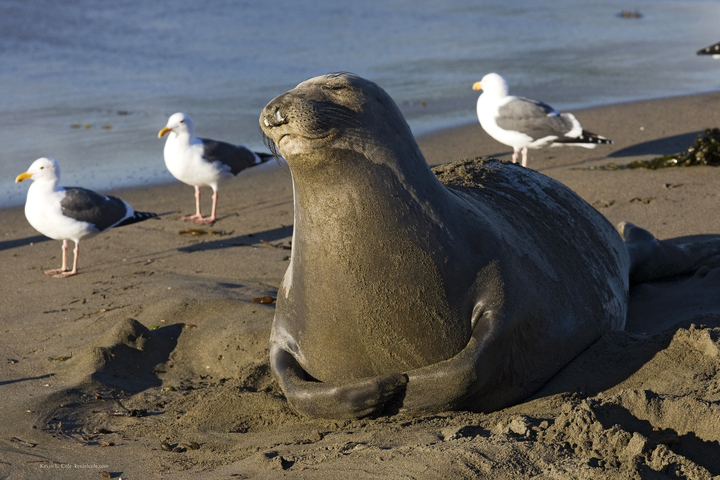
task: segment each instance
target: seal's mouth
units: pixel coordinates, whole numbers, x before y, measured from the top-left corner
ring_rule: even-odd
[[[282,144],[283,140],[287,138],[288,139],[290,139],[290,135],[291,134],[287,133],[281,136],[276,143],[278,145]]]
[[[299,145],[304,145],[303,150],[307,148],[320,148],[320,144],[329,140],[337,136],[338,133],[334,128],[317,134],[300,134],[296,132],[284,132],[279,134],[276,139],[268,135],[265,131],[261,129],[264,144],[277,159],[281,158],[280,148],[286,148],[295,149]]]

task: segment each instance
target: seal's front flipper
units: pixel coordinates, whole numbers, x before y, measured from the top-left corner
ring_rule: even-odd
[[[291,354],[274,344],[270,351],[271,368],[291,407],[305,417],[318,418],[353,419],[380,413],[388,402],[403,391],[408,380],[405,374],[391,374],[344,383],[326,383],[310,380],[303,368]]]
[[[497,374],[498,369],[502,368],[508,356],[501,348],[504,344],[492,336],[499,319],[496,312],[485,312],[480,314],[468,343],[464,349],[450,359],[408,372],[408,382],[399,412],[406,414],[415,414],[423,412],[438,412],[467,407],[489,410],[504,407],[504,400],[491,401],[492,405],[482,405],[482,398],[492,387],[489,383],[492,376]]]
[[[636,284],[667,277],[690,273],[698,269],[702,266],[718,266],[720,258],[720,236],[707,240],[684,243],[668,240],[658,240],[649,232],[628,222],[621,222],[617,228],[624,239],[626,247],[630,256],[630,282]]]

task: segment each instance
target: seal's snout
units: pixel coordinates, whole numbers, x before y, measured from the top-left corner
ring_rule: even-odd
[[[279,161],[280,156],[278,150],[277,143],[280,139],[281,135],[279,131],[274,131],[273,129],[289,123],[286,111],[282,103],[277,100],[283,96],[281,96],[270,102],[263,110],[260,117],[260,125],[263,135],[264,142]]]
[[[279,105],[273,100],[262,110],[260,118],[260,125],[263,136],[263,140],[265,144],[271,151],[278,161],[280,157],[276,143],[279,139],[274,137],[272,129],[288,123],[287,116],[283,114]]]
[[[262,122],[265,128],[271,128],[279,126],[288,123],[287,117],[281,110],[280,106],[271,104],[266,107],[263,112],[262,118]]]

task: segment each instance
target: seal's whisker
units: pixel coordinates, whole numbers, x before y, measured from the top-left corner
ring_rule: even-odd
[[[335,115],[328,115],[320,119],[316,119],[316,124],[323,126],[327,126],[336,125],[350,127],[359,127],[360,125],[356,118],[352,117],[341,111],[337,111]]]
[[[265,134],[265,132],[260,129],[263,140],[263,142],[273,155],[275,158],[278,165],[281,165],[280,159],[280,155],[278,150],[277,145],[269,136]]]
[[[359,125],[360,123],[357,117],[356,113],[344,107],[333,105],[323,105],[323,118],[327,116],[331,117],[333,120],[341,118],[346,120],[350,122],[349,125]]]

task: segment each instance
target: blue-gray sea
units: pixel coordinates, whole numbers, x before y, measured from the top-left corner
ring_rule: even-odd
[[[173,181],[161,158],[164,141],[156,137],[170,114],[182,110],[194,118],[198,135],[264,149],[257,120],[265,103],[310,77],[336,71],[352,72],[379,83],[396,100],[416,135],[475,121],[476,94],[470,87],[485,74],[493,71],[505,76],[513,93],[541,100],[563,109],[712,91],[720,88],[720,62],[694,54],[697,50],[720,40],[720,1],[604,0],[487,0],[339,0],[189,1],[0,0],[0,206],[23,204],[28,183],[12,183],[38,157],[53,156],[63,168],[62,184],[101,190]],[[621,11],[639,12],[641,18],[621,18]]]

